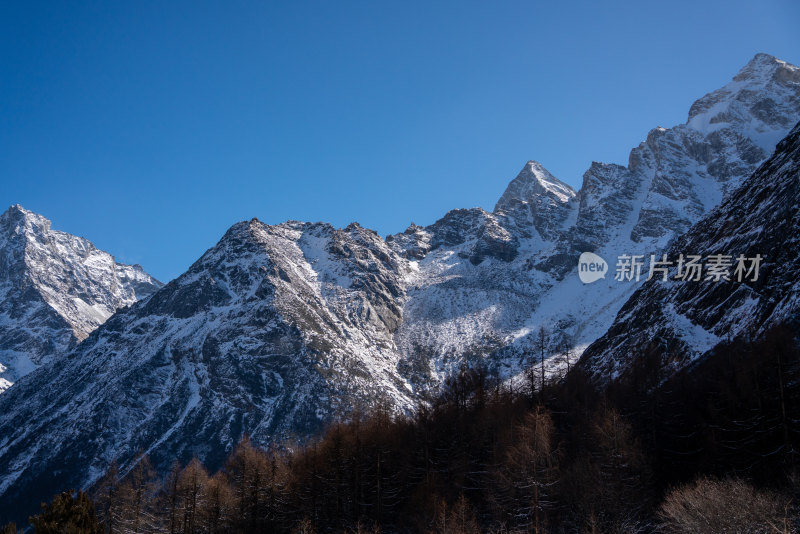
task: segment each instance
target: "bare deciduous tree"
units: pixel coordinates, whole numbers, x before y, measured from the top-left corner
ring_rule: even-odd
[[[667,495],[659,510],[659,516],[666,532],[673,534],[745,534],[776,533],[780,534],[794,532],[789,522],[787,509],[790,499],[774,492],[758,489],[739,479],[730,479],[722,480],[707,478],[702,478],[692,483],[675,489]]]

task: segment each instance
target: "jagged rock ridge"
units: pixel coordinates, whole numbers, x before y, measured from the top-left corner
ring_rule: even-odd
[[[387,238],[392,246],[414,264],[403,323],[396,337],[405,357],[432,360],[431,371],[441,377],[452,371],[452,363],[488,352],[490,365],[510,373],[525,363],[540,325],[559,334],[579,352],[607,330],[620,307],[638,287],[638,283],[620,284],[610,277],[585,287],[576,276],[577,257],[584,251],[597,252],[613,266],[619,254],[656,254],[713,208],[767,158],[800,117],[800,69],[768,55],[758,53],[725,87],[704,96],[692,105],[687,123],[671,128],[654,128],[640,145],[632,150],[627,166],[594,162],[584,175],[581,189],[576,193],[535,162],[529,162],[508,187],[492,214],[479,209],[453,211],[429,227],[412,226],[404,233]]]
[[[800,123],[778,146],[774,155],[721,204],[672,245],[667,254],[675,263],[680,255],[701,255],[704,259],[719,254],[731,257],[730,280],[676,280],[678,265],[671,266],[668,280],[656,278],[645,283],[622,308],[607,333],[592,344],[585,352],[581,364],[600,380],[609,380],[625,374],[630,368],[632,360],[649,352],[661,356],[665,377],[701,357],[718,343],[742,336],[757,337],[773,326],[783,322],[796,323],[800,309],[800,256],[797,252],[800,245]],[[763,257],[756,280],[755,270],[748,276],[734,275],[738,255],[748,258]],[[746,262],[747,269],[752,268],[752,262]]]

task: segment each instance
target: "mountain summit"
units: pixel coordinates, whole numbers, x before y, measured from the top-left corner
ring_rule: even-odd
[[[50,220],[14,204],[0,216],[0,393],[15,381],[42,364],[71,349],[119,309],[148,296],[163,285],[147,274],[140,266],[117,263],[111,255],[98,249],[88,240],[52,229]]]
[[[537,161],[529,161],[518,175],[509,185],[495,206],[493,214],[509,217],[519,229],[532,226],[545,239],[554,239],[570,212],[569,202],[576,197],[576,192],[569,186],[556,178]]]

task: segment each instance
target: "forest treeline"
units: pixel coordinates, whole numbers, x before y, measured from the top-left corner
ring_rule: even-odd
[[[217,472],[211,473],[196,459],[174,466],[166,476],[158,476],[146,456],[123,476],[114,464],[89,494],[69,491],[56,496],[30,521],[36,532],[113,533],[223,533],[426,532],[440,534],[469,534],[482,532],[595,533],[675,532],[720,533],[797,532],[800,489],[796,456],[800,441],[800,354],[794,329],[783,325],[757,341],[738,340],[721,346],[709,357],[665,381],[671,360],[655,347],[642,347],[632,358],[631,371],[601,391],[579,364],[562,378],[548,382],[516,387],[492,379],[483,369],[465,369],[447,381],[437,397],[410,416],[397,416],[381,409],[330,425],[321,437],[299,446],[279,446],[263,451],[244,438]]]

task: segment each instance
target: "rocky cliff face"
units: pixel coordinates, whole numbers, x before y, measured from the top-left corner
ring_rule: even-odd
[[[800,256],[797,252],[800,245],[800,124],[778,146],[773,156],[685,235],[676,240],[666,254],[677,263],[670,268],[668,280],[656,278],[645,283],[621,309],[610,329],[585,351],[581,364],[600,380],[612,379],[626,372],[635,358],[647,351],[657,351],[665,368],[665,376],[680,369],[700,357],[719,342],[743,336],[757,336],[779,322],[797,322],[800,305]],[[729,280],[707,279],[708,272],[697,281],[679,279],[677,259],[690,254],[702,256],[705,263],[711,255],[730,255]],[[735,274],[739,254],[747,258],[763,257],[757,275],[751,260],[747,261],[742,275]]]
[[[57,357],[73,347],[118,310],[152,294],[161,284],[144,272],[140,266],[117,264],[111,255],[98,249],[85,239],[51,229],[50,221],[16,204],[0,216],[0,393],[14,382],[40,365]]]

